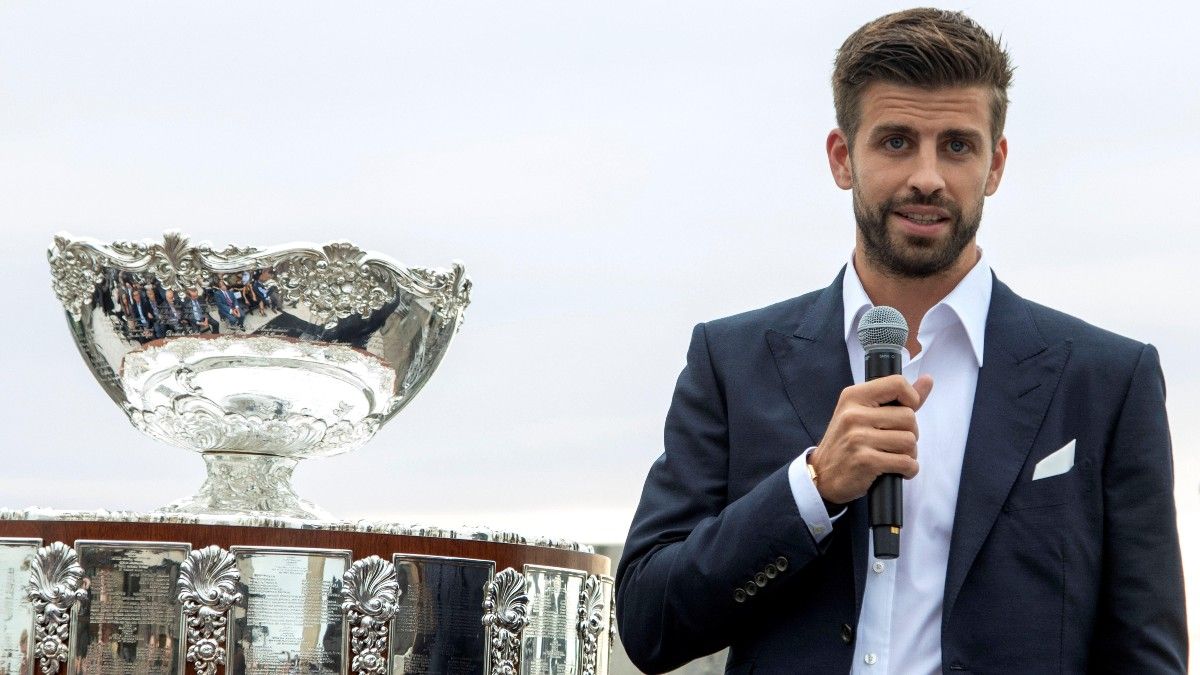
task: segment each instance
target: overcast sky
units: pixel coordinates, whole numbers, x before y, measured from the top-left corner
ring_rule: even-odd
[[[822,149],[833,119],[828,80],[835,48],[857,25],[901,6],[892,3],[702,2],[240,3],[54,3],[0,2],[0,214],[7,238],[0,250],[4,321],[0,506],[149,509],[193,492],[204,477],[201,458],[142,437],[108,400],[78,357],[50,288],[45,248],[56,230],[106,239],[154,238],[170,227],[219,245],[345,239],[413,265],[442,266],[461,258],[476,284],[466,322],[441,367],[415,401],[364,447],[352,454],[303,463],[295,480],[303,494],[341,516],[476,522],[597,542],[622,540],[648,466],[661,451],[662,422],[693,324],[827,286],[848,256],[854,237],[849,195],[834,188]],[[980,240],[996,273],[1020,294],[1159,347],[1167,377],[1190,586],[1199,586],[1200,360],[1188,355],[1200,325],[1192,294],[1197,256],[1200,92],[1196,3],[1050,3],[1038,1],[958,5],[1006,41],[1017,67],[1007,130],[1010,153],[1003,185],[986,206]]]

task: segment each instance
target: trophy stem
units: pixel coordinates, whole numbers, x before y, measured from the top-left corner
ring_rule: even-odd
[[[203,453],[207,468],[207,478],[198,492],[191,497],[162,508],[160,512],[250,516],[273,516],[310,519],[331,519],[330,514],[298,496],[292,488],[291,479],[297,459],[268,455],[221,452]]]

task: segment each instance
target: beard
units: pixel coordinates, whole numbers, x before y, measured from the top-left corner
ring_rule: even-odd
[[[874,208],[862,202],[857,184],[853,191],[853,210],[867,259],[885,273],[902,278],[918,279],[936,275],[950,268],[958,259],[967,245],[973,241],[980,225],[982,214],[982,200],[974,212],[964,214],[957,204],[935,194],[927,196],[921,195],[904,200],[888,199]],[[896,211],[911,205],[935,206],[949,212],[949,235],[942,239],[916,236],[900,232],[888,233],[887,218]]]

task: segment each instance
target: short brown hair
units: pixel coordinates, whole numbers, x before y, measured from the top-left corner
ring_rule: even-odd
[[[1003,132],[1008,101],[1007,90],[1012,80],[1013,70],[1008,54],[999,41],[963,13],[931,8],[917,8],[885,15],[866,24],[849,36],[837,52],[832,80],[837,123],[852,144],[861,119],[860,95],[871,83],[880,82],[929,88],[952,86],[989,86],[993,91],[991,114],[993,145]]]

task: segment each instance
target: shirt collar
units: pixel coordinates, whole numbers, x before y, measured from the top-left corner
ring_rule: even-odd
[[[926,333],[944,328],[950,321],[938,320],[939,316],[945,315],[945,307],[952,311],[951,321],[955,317],[964,328],[978,364],[982,366],[983,360],[985,327],[992,289],[991,269],[983,252],[980,248],[980,257],[972,269],[948,295],[930,309],[922,320],[921,331]],[[856,271],[852,254],[843,279],[842,294],[844,317],[844,334],[846,340],[857,340],[856,331],[862,315],[873,306]]]

